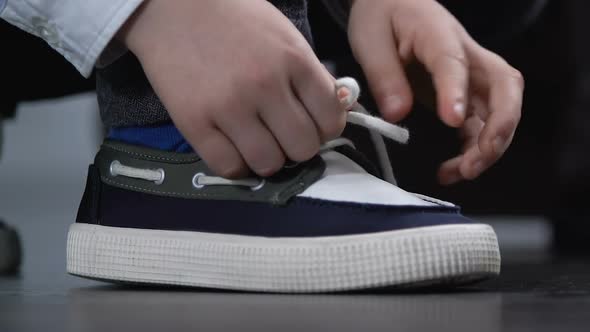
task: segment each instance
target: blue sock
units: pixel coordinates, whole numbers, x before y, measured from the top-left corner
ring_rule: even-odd
[[[159,125],[136,127],[121,127],[109,129],[108,138],[114,140],[130,144],[137,145],[167,151],[186,153],[193,152],[192,148],[175,126],[171,123],[168,123]]]

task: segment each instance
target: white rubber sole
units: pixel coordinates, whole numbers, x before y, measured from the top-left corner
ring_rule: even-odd
[[[84,277],[109,281],[201,287],[250,291],[279,292],[327,292],[399,286],[445,284],[458,284],[497,276],[500,271],[500,254],[496,235],[490,226],[481,224],[471,225],[448,225],[359,235],[309,238],[270,238],[206,233],[119,228],[77,223],[70,226],[67,247],[67,269],[69,273]]]

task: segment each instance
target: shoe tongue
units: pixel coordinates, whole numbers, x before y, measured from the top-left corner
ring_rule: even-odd
[[[363,204],[401,206],[437,206],[438,204],[432,203],[405,191],[394,185],[382,180],[371,174],[357,163],[346,155],[334,150],[322,153],[321,157],[323,158],[326,164],[326,170],[320,179],[309,187],[302,193],[297,196],[337,202],[345,202]]]
[[[370,135],[370,131],[364,127],[356,125],[348,125],[345,129],[341,136],[342,137],[351,141],[354,145],[354,147],[347,145],[339,146],[333,150],[336,151],[350,159],[360,166],[370,174],[379,178],[384,179],[382,170],[376,162],[377,160],[376,149]]]
[[[379,178],[383,178],[382,173],[379,169],[366,155],[352,147],[347,145],[343,146],[339,146],[333,150],[345,156],[362,168],[367,172],[372,175]]]

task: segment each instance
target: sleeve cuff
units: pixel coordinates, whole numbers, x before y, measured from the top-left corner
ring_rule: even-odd
[[[95,1],[61,0],[50,1],[42,0],[0,0],[0,17],[10,23],[45,40],[52,47],[72,63],[83,76],[88,77],[101,56],[117,32],[144,0],[107,0]],[[5,2],[5,9],[1,12],[2,2]]]

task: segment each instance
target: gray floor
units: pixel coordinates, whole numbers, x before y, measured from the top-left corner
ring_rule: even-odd
[[[0,170],[0,216],[19,229],[23,238],[25,258],[21,273],[16,276],[0,278],[0,331],[163,331],[203,330],[224,331],[232,330],[247,331],[363,331],[367,330],[392,331],[561,331],[590,331],[590,265],[588,260],[556,259],[547,254],[551,229],[541,218],[516,219],[508,216],[488,218],[498,232],[504,252],[503,274],[500,279],[457,291],[432,290],[416,293],[379,292],[335,295],[278,295],[250,294],[174,288],[137,288],[109,285],[65,275],[65,241],[67,228],[74,218],[85,175],[85,168],[95,152],[97,144],[96,113],[92,95],[85,95],[54,102],[23,105],[17,119],[5,127],[6,144]]]

